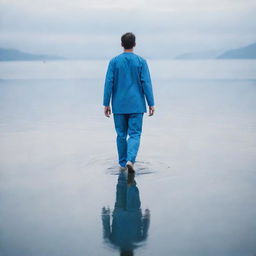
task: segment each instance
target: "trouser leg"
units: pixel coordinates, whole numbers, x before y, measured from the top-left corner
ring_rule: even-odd
[[[136,158],[140,143],[140,139],[142,130],[143,113],[137,113],[135,114],[129,114],[128,123],[128,132],[129,138],[127,144],[127,161],[131,161],[133,163],[135,162]]]
[[[119,160],[119,164],[124,167],[126,165],[127,159],[127,133],[128,125],[127,114],[114,114],[114,122],[117,135],[116,141],[117,145],[118,156]]]
[[[118,182],[116,186],[116,197],[115,208],[119,208],[126,209],[126,205],[127,191],[127,180],[126,176],[124,172],[120,172],[119,176],[118,177]]]

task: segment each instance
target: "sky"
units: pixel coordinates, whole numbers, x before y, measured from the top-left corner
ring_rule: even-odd
[[[135,52],[147,58],[171,58],[180,54],[191,52],[214,50],[226,50],[247,45],[256,42],[256,0],[132,0],[128,1],[118,0],[10,0],[0,0],[0,48],[13,48],[32,53],[54,54],[70,58],[109,58],[114,55],[119,54],[122,50],[120,41],[121,35],[127,32],[133,32],[136,36],[136,43]]]

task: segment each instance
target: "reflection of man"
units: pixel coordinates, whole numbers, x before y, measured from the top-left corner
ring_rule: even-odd
[[[147,238],[150,216],[149,209],[145,210],[145,214],[143,216],[140,208],[141,204],[139,196],[139,191],[137,187],[135,182],[133,173],[128,173],[128,180],[125,171],[121,171],[118,178],[118,182],[116,188],[116,197],[115,208],[112,215],[112,226],[110,226],[110,210],[103,207],[102,211],[103,233],[104,239],[108,242],[120,249],[120,255],[124,255],[128,256],[133,255],[133,250],[139,246],[138,242],[141,242]]]
[[[110,117],[111,112],[110,103],[110,98],[114,116],[114,120],[117,137],[117,145],[119,162],[121,169],[127,167],[130,171],[134,171],[133,165],[135,161],[139,147],[142,128],[143,115],[146,111],[145,97],[149,107],[149,116],[154,115],[154,99],[150,75],[149,69],[146,60],[132,51],[136,44],[134,33],[127,33],[121,36],[122,45],[124,49],[124,52],[112,58],[109,63],[105,81],[103,98],[104,112],[107,117]],[[129,139],[127,141],[127,135],[129,135]]]

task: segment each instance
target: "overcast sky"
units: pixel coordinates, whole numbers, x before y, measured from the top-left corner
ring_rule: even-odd
[[[122,51],[120,44],[120,38],[123,33],[132,31],[136,34],[137,44],[135,52],[149,58],[160,57],[172,57],[181,53],[205,50],[223,50],[242,46],[256,42],[256,0],[132,0],[128,1],[114,0],[27,0],[0,0],[0,47],[17,49],[34,53],[56,54],[72,58],[89,57],[109,57]]]

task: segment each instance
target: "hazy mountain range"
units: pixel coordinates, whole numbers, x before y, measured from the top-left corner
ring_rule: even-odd
[[[255,59],[256,57],[256,43],[254,43],[247,46],[230,50],[225,51],[217,50],[208,51],[196,52],[186,53],[179,55],[176,56],[175,59],[224,59]]]
[[[60,60],[64,59],[63,57],[51,55],[37,54],[33,54],[24,52],[14,49],[10,49],[0,48],[0,61],[22,61],[26,60],[30,61],[41,60],[43,61],[48,60]]]
[[[256,59],[256,42],[247,46],[226,51],[220,50],[201,51],[181,54],[176,56],[175,59],[192,59],[190,60],[197,59]],[[52,55],[37,54],[33,54],[24,52],[14,49],[10,49],[0,48],[0,61],[22,61],[26,60],[31,61],[42,60],[40,61],[53,60],[61,60],[65,59],[64,57]]]
[[[225,52],[217,57],[217,58],[222,59],[255,59],[256,57],[256,43],[254,43],[244,47],[231,50]]]
[[[214,59],[218,56],[223,53],[223,49],[222,51],[218,50],[210,50],[208,51],[204,51],[192,52],[181,54],[176,56],[175,59],[192,59],[190,60],[197,59]]]

